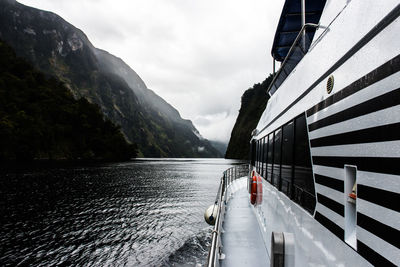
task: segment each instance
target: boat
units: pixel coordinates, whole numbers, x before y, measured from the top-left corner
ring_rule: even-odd
[[[224,172],[214,207],[210,213],[214,225],[207,266],[400,266],[400,57],[400,2],[396,0],[375,1],[369,0],[286,0],[278,24],[271,53],[274,63],[281,62],[268,89],[269,100],[249,143],[251,150],[249,164],[235,167]]]

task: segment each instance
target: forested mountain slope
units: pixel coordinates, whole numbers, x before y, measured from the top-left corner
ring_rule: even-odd
[[[22,59],[17,58],[11,47],[0,40],[0,161],[11,160],[25,161],[36,159],[90,159],[113,160],[126,160],[136,156],[136,145],[127,143],[121,133],[120,128],[116,126],[109,120],[104,118],[98,106],[90,103],[84,98],[76,100],[65,86],[55,78],[46,78],[44,74],[34,69],[32,65]]]

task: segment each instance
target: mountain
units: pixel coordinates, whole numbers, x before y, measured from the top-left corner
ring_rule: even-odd
[[[33,66],[24,60],[17,57],[11,47],[0,40],[0,162],[12,160],[21,161],[30,161],[34,159],[79,159],[126,160],[136,156],[136,145],[127,143],[119,128],[110,121],[105,119],[98,106],[90,103],[84,98],[75,100],[69,91],[61,82],[54,78],[46,79],[45,75],[33,68]]]
[[[211,145],[215,148],[223,155],[225,155],[227,148],[228,144],[227,143],[218,141],[210,140]]]
[[[131,142],[138,144],[139,156],[154,157],[220,157],[221,155],[208,141],[201,136],[190,120],[183,120],[178,111],[147,87],[141,78],[126,64],[120,59],[103,50],[94,47],[83,32],[53,13],[40,10],[23,5],[13,0],[0,0],[0,38],[12,46],[18,56],[25,58],[37,68],[48,75],[58,77],[76,98],[84,97],[91,103],[99,105],[104,115],[116,124],[120,125],[125,138]]]
[[[232,131],[231,136],[225,156],[225,158],[234,159],[248,159],[249,157],[251,133],[256,127],[261,116],[266,107],[269,97],[267,90],[274,77],[271,75],[261,83],[254,84],[254,86],[245,91],[241,99],[241,107],[236,121]]]

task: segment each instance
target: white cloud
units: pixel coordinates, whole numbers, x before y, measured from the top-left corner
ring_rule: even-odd
[[[226,142],[230,139],[231,130],[238,114],[238,112],[231,114],[224,112],[218,113],[210,115],[200,116],[195,116],[194,123],[202,134],[205,136],[213,136],[213,140],[224,142]]]
[[[149,88],[153,90],[176,108],[184,118],[192,120],[203,137],[214,140],[228,141],[240,106],[240,98],[244,91],[256,83],[263,81],[272,70],[272,61],[270,53],[275,30],[284,1],[248,0],[145,0],[20,0],[24,4],[55,12],[69,22],[84,31],[94,46],[108,51],[121,58],[139,74]]]

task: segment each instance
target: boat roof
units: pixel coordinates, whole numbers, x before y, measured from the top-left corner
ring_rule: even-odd
[[[281,62],[284,60],[290,48],[297,36],[302,27],[301,22],[301,0],[286,0],[281,14],[277,29],[275,35],[272,49],[271,53],[274,59]],[[318,24],[324,7],[327,0],[305,0],[305,23],[311,23]],[[312,40],[316,29],[313,29],[305,32],[308,36],[309,40]]]

